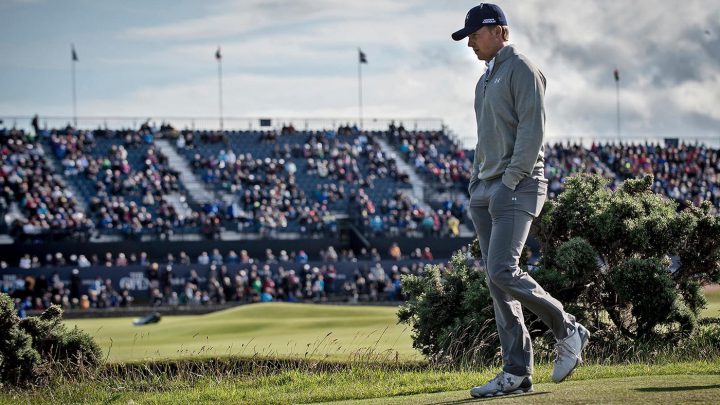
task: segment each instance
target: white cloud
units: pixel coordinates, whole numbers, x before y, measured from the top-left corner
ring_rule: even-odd
[[[261,31],[266,35],[292,35],[291,29],[302,29],[302,24],[322,23],[338,20],[360,19],[398,12],[406,8],[403,2],[378,0],[363,2],[348,2],[332,0],[303,0],[285,1],[241,0],[243,1],[227,2],[224,8],[211,15],[159,26],[133,27],[122,33],[121,37],[144,40],[191,40],[226,37]]]
[[[213,3],[207,15],[157,26],[134,26],[116,35],[115,41],[154,45],[136,60],[108,53],[104,60],[128,65],[139,59],[149,69],[191,70],[195,73],[166,86],[137,79],[138,88],[120,97],[94,97],[84,94],[79,107],[83,115],[213,116],[217,114],[217,79],[214,75],[213,54],[218,44],[222,45],[225,76],[225,111],[228,116],[356,117],[357,113],[356,47],[362,47],[371,63],[363,66],[365,116],[441,117],[471,147],[474,143],[473,89],[484,68],[462,42],[450,41],[450,33],[461,26],[466,10],[478,3],[471,1],[401,1],[385,0],[350,2],[337,0],[267,1],[254,0]],[[687,0],[680,7],[668,0],[581,2],[568,0],[534,1],[500,2],[510,20],[513,43],[542,69],[547,78],[547,135],[552,138],[585,137],[616,138],[616,96],[612,70],[618,66],[621,76],[621,114],[624,137],[718,137],[720,92],[720,3]],[[0,111],[16,111],[24,106],[12,103],[0,103]],[[47,106],[47,111],[67,110],[67,106]],[[37,104],[27,110],[38,111]]]

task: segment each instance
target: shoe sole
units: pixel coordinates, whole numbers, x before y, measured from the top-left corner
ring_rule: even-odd
[[[487,398],[505,396],[514,395],[518,395],[535,392],[533,391],[535,390],[531,387],[528,389],[518,389],[514,391],[508,392],[503,392],[501,391],[494,393],[478,396],[471,394],[471,397],[476,398]]]
[[[574,370],[582,363],[581,355],[582,357],[582,352],[587,345],[589,340],[590,333],[587,329],[583,327],[583,329],[578,331],[584,331],[581,334],[581,347],[579,356],[580,356],[571,370],[561,379],[554,383],[560,383],[564,381],[573,374]]]

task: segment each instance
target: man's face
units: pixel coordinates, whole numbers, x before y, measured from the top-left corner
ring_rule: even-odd
[[[472,48],[479,60],[487,61],[493,58],[499,49],[498,42],[499,39],[495,29],[484,26],[468,36],[468,47]]]

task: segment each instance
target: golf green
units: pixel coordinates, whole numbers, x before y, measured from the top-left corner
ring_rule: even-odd
[[[397,307],[267,303],[242,306],[205,315],[183,316],[165,316],[159,323],[142,326],[132,326],[133,318],[113,318],[77,319],[65,321],[70,326],[76,325],[95,337],[110,361],[121,361],[154,358],[177,358],[208,355],[283,356],[345,359],[374,357],[379,358],[420,359],[420,354],[412,348],[410,329],[404,325],[397,325]]]
[[[152,358],[179,358],[191,356],[225,355],[314,357],[318,358],[345,359],[374,357],[405,360],[422,358],[420,353],[412,348],[411,331],[409,327],[397,324],[397,307],[269,303],[247,305],[204,315],[180,316],[164,316],[160,323],[133,327],[133,318],[112,318],[78,319],[65,321],[70,326],[75,325],[93,335],[106,353],[110,361],[122,361]],[[705,291],[709,306],[703,311],[703,316],[720,316],[720,286],[707,286]]]

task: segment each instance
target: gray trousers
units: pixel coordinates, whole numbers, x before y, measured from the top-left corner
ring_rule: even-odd
[[[551,329],[557,339],[563,339],[568,335],[567,329],[575,320],[573,316],[565,312],[561,303],[544,290],[530,275],[519,268],[519,259],[530,229],[533,218],[539,214],[546,199],[547,183],[545,179],[527,177],[521,180],[514,191],[503,184],[500,178],[476,182],[470,188],[470,213],[478,238],[486,271],[488,288],[493,300],[496,323],[502,350],[504,371],[516,375],[533,374],[533,354],[531,338],[524,323],[522,306],[534,313]]]

